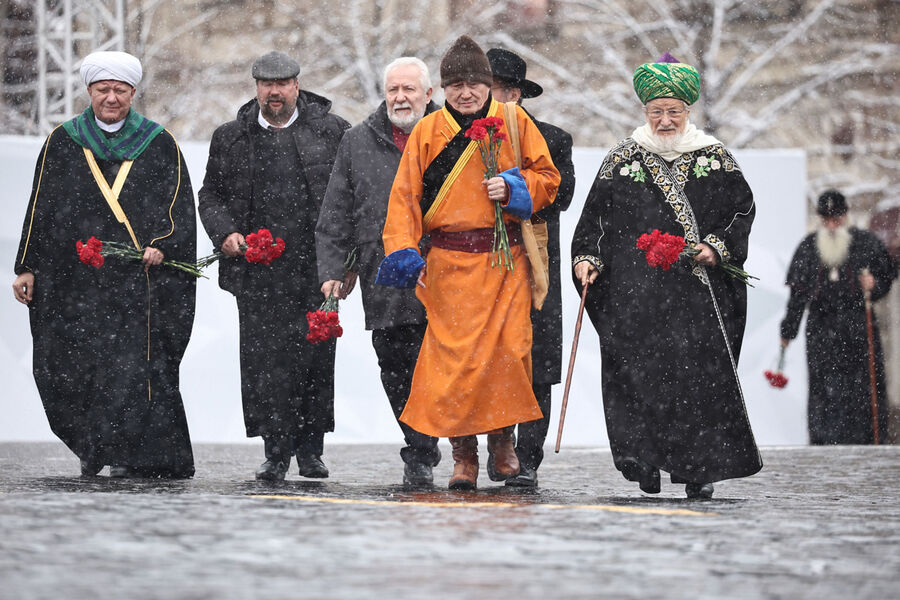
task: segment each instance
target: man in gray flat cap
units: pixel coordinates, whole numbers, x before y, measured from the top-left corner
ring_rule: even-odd
[[[239,314],[242,397],[247,437],[262,436],[267,459],[255,473],[258,480],[283,480],[294,455],[302,477],[328,477],[328,469],[322,461],[324,433],[333,430],[334,339],[313,346],[306,338],[308,327],[305,314],[321,305],[314,234],[320,207],[341,137],[350,124],[330,112],[331,101],[298,87],[299,63],[275,50],[254,61],[251,72],[256,82],[257,97],[240,107],[236,119],[219,127],[213,134],[205,179],[198,196],[201,220],[213,243],[228,256],[219,263],[219,286],[235,295]],[[284,254],[268,266],[244,261],[245,236],[264,227],[285,241]]]

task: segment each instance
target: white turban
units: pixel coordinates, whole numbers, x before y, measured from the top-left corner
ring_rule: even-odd
[[[107,80],[121,81],[130,85],[135,88],[142,78],[142,67],[139,59],[132,55],[121,51],[98,51],[90,54],[83,59],[80,69],[80,73],[86,86],[90,86],[93,82]]]

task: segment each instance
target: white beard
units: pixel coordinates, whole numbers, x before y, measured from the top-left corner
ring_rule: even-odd
[[[411,104],[402,105],[411,109],[409,115],[405,117],[398,115],[391,110],[388,110],[388,118],[392,124],[406,133],[410,133],[415,125],[424,115],[424,109],[420,115],[416,113]]]
[[[849,252],[850,245],[852,238],[848,226],[844,225],[832,232],[824,228],[819,229],[816,234],[816,245],[820,259],[823,265],[833,269],[841,266],[846,262]]]
[[[673,152],[684,137],[684,130],[677,132],[673,135],[665,136],[661,136],[655,133],[651,133],[650,136],[658,149],[660,154]]]

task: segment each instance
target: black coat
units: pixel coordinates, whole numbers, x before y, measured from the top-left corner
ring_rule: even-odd
[[[133,243],[124,225],[117,221],[92,176],[81,147],[60,127],[51,133],[36,166],[33,192],[26,215],[15,272],[32,271],[35,277],[34,298],[28,307],[33,338],[33,374],[52,430],[78,457],[102,464],[141,468],[145,473],[166,476],[192,476],[194,469],[190,440],[179,388],[179,366],[192,331],[196,278],[167,266],[152,267],[146,272],[139,261],[109,256],[99,270],[79,262],[74,242],[94,236],[103,241]],[[156,247],[172,260],[195,262],[196,225],[192,189],[184,159],[170,133],[161,132],[135,161],[118,198],[140,244]],[[110,183],[121,162],[98,160],[98,166]]]
[[[205,180],[199,195],[200,217],[216,249],[220,247],[225,237],[234,231],[246,235],[259,227],[266,227],[286,241],[284,254],[269,266],[249,264],[242,258],[223,258],[219,263],[219,285],[236,296],[240,317],[242,398],[247,436],[265,435],[297,439],[307,428],[320,432],[333,430],[334,340],[316,347],[306,340],[308,329],[305,313],[316,309],[323,300],[316,277],[314,229],[340,139],[350,124],[338,116],[329,114],[331,102],[302,89],[298,101],[299,118],[283,131],[267,131],[258,126],[259,105],[255,98],[239,109],[238,118],[219,127],[213,135]]]
[[[249,233],[254,191],[253,137],[250,133],[250,127],[258,127],[259,105],[254,98],[240,108],[236,119],[217,128],[210,143],[210,153],[203,185],[198,195],[200,217],[215,249],[219,249],[225,238],[232,232]],[[297,151],[303,166],[303,173],[310,198],[320,207],[342,133],[349,128],[349,123],[340,117],[330,113],[331,101],[312,93],[301,89],[298,101],[299,117],[293,130]],[[247,264],[242,258],[224,258],[219,263],[219,283],[222,288],[236,294],[240,289]]]
[[[538,216],[547,222],[549,235],[548,253],[549,257],[549,283],[548,294],[541,311],[532,310],[533,344],[532,349],[533,381],[538,384],[559,383],[561,379],[562,345],[562,320],[560,238],[560,212],[568,209],[573,197],[575,186],[575,173],[572,158],[572,138],[570,134],[553,125],[532,118],[538,129],[545,139],[552,159],[561,176],[561,180],[555,200],[551,205],[538,212]]]
[[[375,276],[384,255],[382,236],[391,189],[402,154],[393,141],[392,127],[387,115],[386,103],[382,104],[361,123],[350,129],[341,141],[316,228],[316,249],[320,282],[344,279],[344,259],[353,247],[359,248],[358,268],[367,330],[425,322],[425,309],[412,290],[376,285]],[[426,109],[426,114],[438,109],[437,105],[430,101]]]
[[[871,299],[878,300],[888,293],[897,274],[897,266],[879,239],[867,231],[851,228],[851,242],[846,262],[835,271],[836,280],[829,278],[830,269],[822,265],[816,246],[816,233],[808,235],[795,252],[787,277],[790,293],[786,316],[781,325],[781,336],[786,339],[796,338],[805,309],[809,309],[806,331],[807,355],[809,380],[808,423],[810,442],[814,444],[873,444],[870,379],[864,295],[858,281],[860,271],[867,267],[876,279]],[[878,402],[880,439],[884,440],[887,432],[887,410],[884,360],[877,323],[873,321],[877,394]]]

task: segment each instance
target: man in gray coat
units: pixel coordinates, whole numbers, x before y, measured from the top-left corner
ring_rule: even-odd
[[[357,262],[367,329],[372,331],[372,343],[378,357],[382,382],[396,419],[402,414],[408,397],[413,373],[426,326],[425,310],[412,290],[375,285],[375,278],[384,254],[382,235],[391,187],[407,140],[414,126],[424,115],[438,109],[431,101],[432,89],[428,67],[418,58],[402,57],[390,63],[384,71],[385,101],[361,123],[350,129],[341,141],[316,227],[316,251],[322,295],[345,298],[355,284],[355,274],[346,272],[344,259],[353,248],[357,248]],[[440,460],[437,439],[417,432],[397,420],[407,444],[400,453],[405,465],[403,483],[415,486],[429,485],[433,482],[432,469]]]

